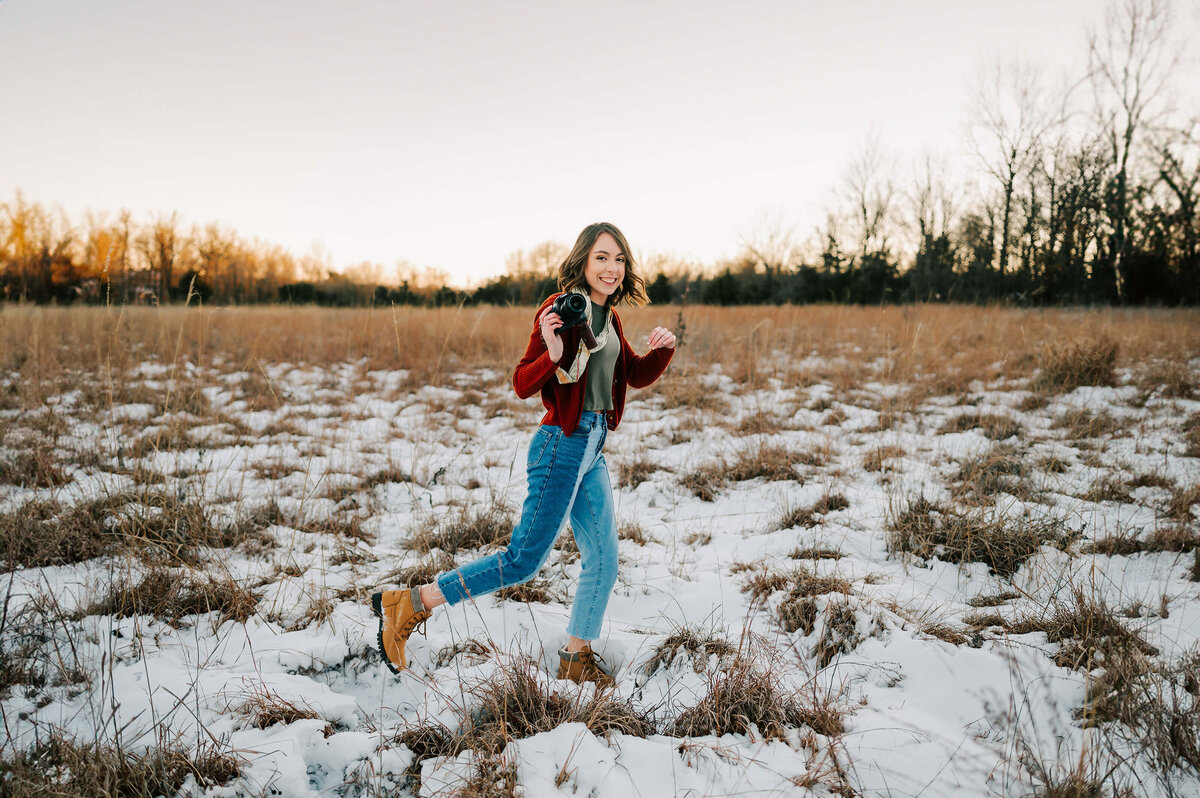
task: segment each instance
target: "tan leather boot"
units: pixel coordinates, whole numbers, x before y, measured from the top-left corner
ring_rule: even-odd
[[[406,641],[419,624],[423,626],[420,632],[424,633],[423,623],[432,615],[422,605],[418,590],[403,590],[375,592],[371,599],[373,611],[380,620],[378,639],[378,646],[384,661],[392,672],[398,674],[407,667],[405,648]]]
[[[599,686],[605,687],[615,685],[615,680],[608,668],[602,664],[603,658],[591,650],[590,645],[585,645],[582,649],[576,652],[568,652],[564,649],[560,649],[560,663],[557,678],[562,679],[569,679],[577,683],[588,681],[594,682]]]

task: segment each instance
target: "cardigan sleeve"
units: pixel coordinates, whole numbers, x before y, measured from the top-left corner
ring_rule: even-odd
[[[661,348],[651,350],[644,356],[637,355],[629,344],[624,335],[622,325],[618,316],[614,312],[614,320],[621,342],[626,380],[631,387],[638,388],[644,388],[654,383],[665,370],[675,352],[674,348],[667,349]]]
[[[644,388],[654,383],[667,367],[674,354],[675,349],[658,348],[650,351],[644,356],[637,355],[622,335],[622,344],[625,360],[626,379],[630,386],[636,388]]]
[[[516,394],[523,399],[530,398],[539,392],[547,381],[557,370],[558,364],[550,358],[538,324],[538,318],[551,303],[556,295],[551,295],[539,308],[534,318],[533,329],[527,349],[514,371],[512,381]]]

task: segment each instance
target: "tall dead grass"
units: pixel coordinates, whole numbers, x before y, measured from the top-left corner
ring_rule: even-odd
[[[737,383],[758,388],[774,377],[795,385],[825,380],[843,391],[870,380],[919,383],[924,394],[965,391],[972,380],[1031,376],[1041,368],[1049,388],[1061,388],[1074,379],[1069,371],[1055,370],[1054,341],[1120,341],[1110,364],[1118,368],[1154,361],[1172,365],[1200,355],[1200,312],[1193,310],[1036,310],[950,305],[880,307],[808,306],[687,307],[653,306],[621,311],[627,336],[639,351],[651,327],[687,325],[687,336],[673,365],[678,377],[719,364]],[[404,369],[415,384],[441,384],[462,371],[486,368],[509,372],[527,344],[534,310],[526,307],[324,309],[305,307],[128,307],[70,308],[7,306],[0,315],[0,372],[18,375],[5,403],[33,407],[58,390],[59,379],[84,369],[119,389],[118,375],[147,360],[167,364],[181,361],[233,370],[252,370],[265,363],[325,364],[360,361],[369,369]],[[1107,348],[1094,358],[1103,368],[1110,362]],[[814,354],[823,362],[804,361]]]

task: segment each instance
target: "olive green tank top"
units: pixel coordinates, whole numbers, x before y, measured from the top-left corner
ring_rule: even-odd
[[[586,387],[583,407],[584,411],[601,411],[613,409],[612,392],[615,365],[620,349],[619,337],[614,329],[603,349],[591,353],[586,366]],[[593,334],[598,336],[603,329],[607,316],[605,307],[592,302],[591,307],[592,314],[591,327]]]

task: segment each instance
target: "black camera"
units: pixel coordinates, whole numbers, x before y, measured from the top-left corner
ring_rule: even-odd
[[[588,299],[579,293],[568,292],[562,294],[555,299],[551,307],[551,311],[559,316],[564,323],[556,332],[561,336],[565,331],[577,326],[582,326],[581,334],[585,343],[590,349],[596,347],[596,341],[587,322],[587,313]]]

